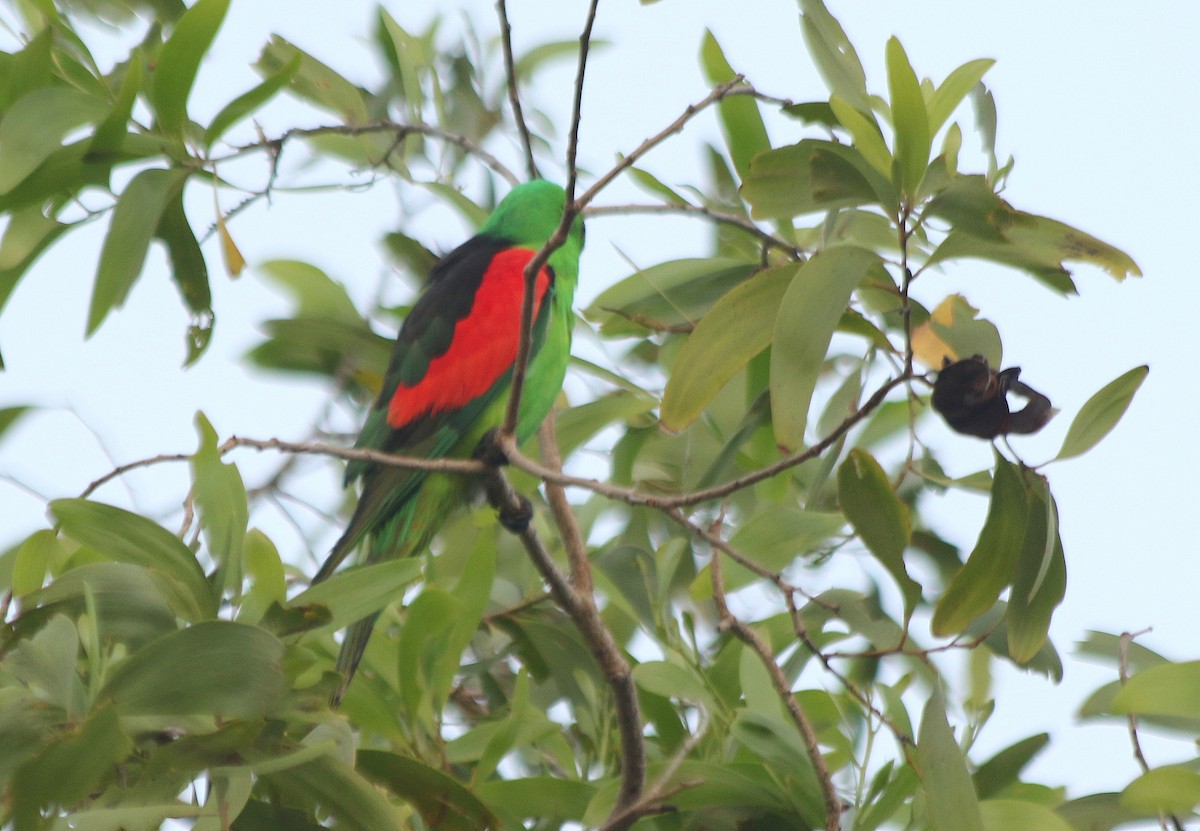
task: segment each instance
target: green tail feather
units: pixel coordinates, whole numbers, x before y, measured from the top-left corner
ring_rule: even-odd
[[[369,549],[363,563],[367,564],[389,559],[420,555],[428,546],[437,530],[443,525],[450,514],[465,503],[466,480],[460,476],[436,474],[425,478],[417,494],[401,507],[383,527],[370,536]],[[336,669],[343,677],[342,683],[331,697],[331,706],[338,707],[361,661],[375,623],[379,616],[378,612],[353,624],[347,630],[337,658]],[[353,521],[333,549],[334,553],[314,578],[314,582],[327,578],[336,566],[357,544],[362,535]]]
[[[342,677],[341,683],[330,698],[330,706],[335,708],[339,706],[362,659],[368,642],[380,613],[376,613],[356,622],[347,629],[336,663],[336,670]]]

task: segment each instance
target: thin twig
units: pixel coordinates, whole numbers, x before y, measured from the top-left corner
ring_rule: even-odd
[[[1129,668],[1128,651],[1133,640],[1142,635],[1149,633],[1151,629],[1147,628],[1136,632],[1123,632],[1120,637],[1118,645],[1118,669],[1120,686],[1124,686],[1129,680]],[[1151,769],[1142,749],[1138,732],[1138,720],[1136,714],[1131,713],[1127,715],[1127,724],[1134,757],[1143,773],[1149,773]],[[1159,814],[1160,827],[1166,831],[1168,820],[1175,831],[1184,831],[1180,818],[1174,814],[1168,815]]]
[[[581,116],[583,89],[590,41],[598,0],[592,0],[580,41],[579,59],[574,88],[573,106],[567,148],[567,171],[566,198],[562,217],[556,230],[535,254],[523,271],[524,287],[520,318],[518,348],[514,363],[507,406],[501,434],[507,436],[513,435],[518,421],[519,409],[531,354],[535,287],[537,276],[555,251],[566,242],[571,228],[584,206],[575,199],[579,126]]]
[[[904,376],[898,376],[885,383],[857,410],[846,418],[825,437],[805,450],[791,455],[773,464],[711,488],[669,496],[658,495],[613,485],[594,479],[573,476],[554,471],[517,451],[506,456],[510,464],[547,482],[551,481],[570,487],[578,487],[632,505],[661,509],[686,507],[725,497],[819,456],[879,406],[890,391],[906,382]]]
[[[80,495],[80,498],[86,498],[104,484],[132,470],[166,462],[188,461],[192,458],[191,454],[175,453],[177,454],[160,454],[120,465],[89,484]]]
[[[679,769],[703,739],[708,727],[705,721],[680,745],[660,772],[653,783],[649,785],[639,800],[619,813],[614,813],[598,831],[614,831],[618,828],[627,828],[630,822],[653,813],[664,811],[663,801],[699,783],[683,782],[671,786],[670,782]]]
[[[572,111],[567,146],[567,180],[566,189],[568,201],[574,202],[578,173],[577,160],[584,84],[593,29],[597,12],[599,0],[590,0],[584,27],[579,39],[580,44],[572,105]]]
[[[520,101],[519,91],[512,45],[512,29],[508,16],[506,0],[497,0],[497,10],[500,20],[501,42],[505,69],[508,98],[525,156],[528,174],[531,179],[539,178],[539,173],[533,153],[532,140],[528,125],[525,119]]]
[[[625,216],[633,213],[676,214],[707,217],[716,223],[738,228],[754,236],[767,247],[779,249],[794,259],[803,260],[807,259],[807,252],[777,237],[760,227],[746,216],[718,211],[705,206],[688,203],[661,203],[659,204],[637,204],[590,206],[584,213],[585,217]]]
[[[722,551],[714,550],[710,564],[710,574],[714,600],[718,611],[720,628],[730,632],[755,652],[768,673],[776,693],[785,706],[800,734],[822,791],[826,812],[825,831],[840,831],[842,804],[834,785],[831,773],[821,752],[816,733],[793,693],[789,683],[769,646],[756,631],[732,614],[726,602],[721,566]]]
[[[544,486],[547,502],[552,512],[568,555],[571,581],[576,591],[591,593],[594,587],[585,541],[566,497],[565,490],[561,484],[546,482]],[[539,446],[544,463],[554,470],[562,471],[562,462],[558,449],[553,417],[544,420],[539,433]]]
[[[513,185],[521,181],[509,168],[475,142],[463,135],[421,122],[411,123],[401,123],[388,120],[381,120],[366,124],[352,125],[326,125],[310,128],[292,128],[275,138],[264,138],[256,142],[234,147],[232,152],[222,157],[210,160],[210,163],[218,163],[262,150],[268,150],[274,155],[273,169],[277,169],[279,156],[285,144],[294,139],[330,135],[354,136],[380,132],[392,132],[399,141],[409,135],[422,135],[443,140],[458,147],[478,160]]]
[[[792,595],[787,593],[785,600],[793,626],[793,631],[810,653],[821,663],[825,670],[834,676],[848,693],[887,727],[901,744],[911,748],[915,747],[915,743],[911,735],[904,731],[880,709],[846,676],[833,666],[831,658],[822,652],[812,639]]]
[[[736,89],[743,86],[744,80],[743,76],[737,74],[734,78],[713,88],[708,95],[696,103],[686,107],[683,113],[669,125],[658,133],[644,141],[630,153],[622,158],[620,162],[599,178],[591,187],[575,200],[580,210],[591,202],[600,191],[652,149],[672,135],[681,131],[686,124],[697,114],[730,94]]]

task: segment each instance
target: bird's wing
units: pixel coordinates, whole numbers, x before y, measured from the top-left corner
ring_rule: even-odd
[[[508,385],[517,350],[525,268],[536,252],[485,237],[476,237],[444,258],[431,275],[429,285],[401,327],[381,395],[374,404],[356,446],[432,459],[444,457],[468,434],[482,431],[480,421]],[[363,492],[349,525],[314,580],[326,578],[361,540],[411,499],[427,476],[427,472],[355,461],[347,467],[347,481],[363,477]],[[535,333],[542,335],[551,305],[543,302],[553,283],[553,269],[543,268],[535,284]]]

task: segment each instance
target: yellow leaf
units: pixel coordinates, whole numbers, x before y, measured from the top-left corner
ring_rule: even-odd
[[[244,258],[229,233],[223,216],[218,214],[216,223],[221,245],[222,254],[227,273],[232,277],[238,277],[246,265]]]

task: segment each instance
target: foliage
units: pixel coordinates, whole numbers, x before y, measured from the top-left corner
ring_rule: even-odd
[[[940,81],[920,78],[896,38],[885,44],[887,78],[869,80],[841,27],[818,0],[803,0],[800,32],[831,93],[827,99],[796,104],[761,94],[729,65],[714,35],[702,44],[702,71],[727,144],[710,150],[710,179],[681,194],[627,156],[619,166],[662,202],[654,207],[712,223],[713,252],[647,266],[608,289],[585,311],[586,323],[621,356],[613,366],[577,360],[591,394],[564,402],[554,417],[559,454],[601,447],[611,460],[603,482],[563,477],[552,452],[511,454],[513,484],[539,502],[535,531],[552,560],[540,563],[481,506],[448,519],[432,557],[352,568],[315,587],[252,521],[264,490],[283,488],[288,466],[262,488],[248,488],[227,453],[251,442],[221,439],[201,415],[183,531],[87,497],[52,502],[52,522],[0,557],[7,612],[0,665],[0,824],[26,828],[152,828],[172,817],[202,828],[604,828],[1105,828],[1162,814],[1190,815],[1200,800],[1194,763],[1148,770],[1121,792],[1076,797],[1020,777],[1047,737],[1029,736],[986,761],[971,749],[990,712],[986,677],[999,660],[1057,679],[1063,667],[1047,631],[1066,590],[1066,565],[1048,473],[998,445],[992,469],[950,481],[926,441],[930,376],[947,359],[982,355],[1001,366],[1001,333],[957,294],[926,310],[909,292],[926,270],[969,258],[1000,262],[1065,296],[1077,290],[1068,262],[1099,267],[1119,280],[1139,272],[1125,253],[1063,223],[1012,206],[998,194],[1013,168],[995,157],[996,110],[982,80],[992,62],[970,61]],[[29,39],[0,62],[0,308],[42,252],[85,223],[108,219],[86,326],[92,334],[135,288],[152,242],[164,245],[186,310],[189,365],[202,358],[215,322],[208,264],[183,196],[193,188],[249,189],[251,204],[272,194],[281,154],[300,144],[312,158],[420,186],[476,222],[514,174],[497,157],[519,127],[505,112],[507,90],[578,47],[549,43],[518,57],[508,78],[497,56],[403,29],[381,7],[371,45],[388,77],[367,90],[301,47],[274,37],[257,60],[262,83],[233,97],[208,123],[195,122],[187,101],[229,7],[229,0],[138,3],[143,36],[118,63],[103,69],[88,46],[90,16],[139,21],[124,3],[20,4]],[[381,383],[395,309],[358,309],[338,283],[308,263],[279,261],[260,268],[295,299],[294,315],[266,323],[266,338],[246,359],[263,369],[326,378],[331,396],[361,409]],[[1094,634],[1083,648],[1112,662],[1118,677],[1083,706],[1084,716],[1126,718],[1195,736],[1200,729],[1197,665],[1171,662],[1122,638]],[[1145,376],[1144,366],[1119,376],[1075,414],[1058,459],[1084,454],[1115,426]],[[978,494],[989,506],[977,539],[965,555],[927,522],[922,501],[952,488]],[[336,631],[375,611],[383,618],[340,713],[328,709]],[[325,125],[262,137],[248,123],[283,95],[321,111]],[[985,171],[960,170],[961,116],[970,98],[988,159]],[[383,241],[401,266],[422,277],[434,258],[422,242],[399,231]],[[977,683],[957,699],[943,682],[948,654],[970,652]],[[796,144],[771,145],[762,112],[777,108],[808,130]],[[250,157],[270,168],[266,186],[247,188],[226,178],[227,164]],[[235,214],[213,219],[229,272],[240,271]],[[550,131],[530,142],[545,169],[558,169],[564,140]],[[580,497],[566,512],[546,506],[564,482]],[[489,194],[476,203],[457,183],[483,175]],[[613,703],[632,678],[633,710]],[[30,414],[0,411],[0,431]],[[312,444],[288,451],[338,453]]]

